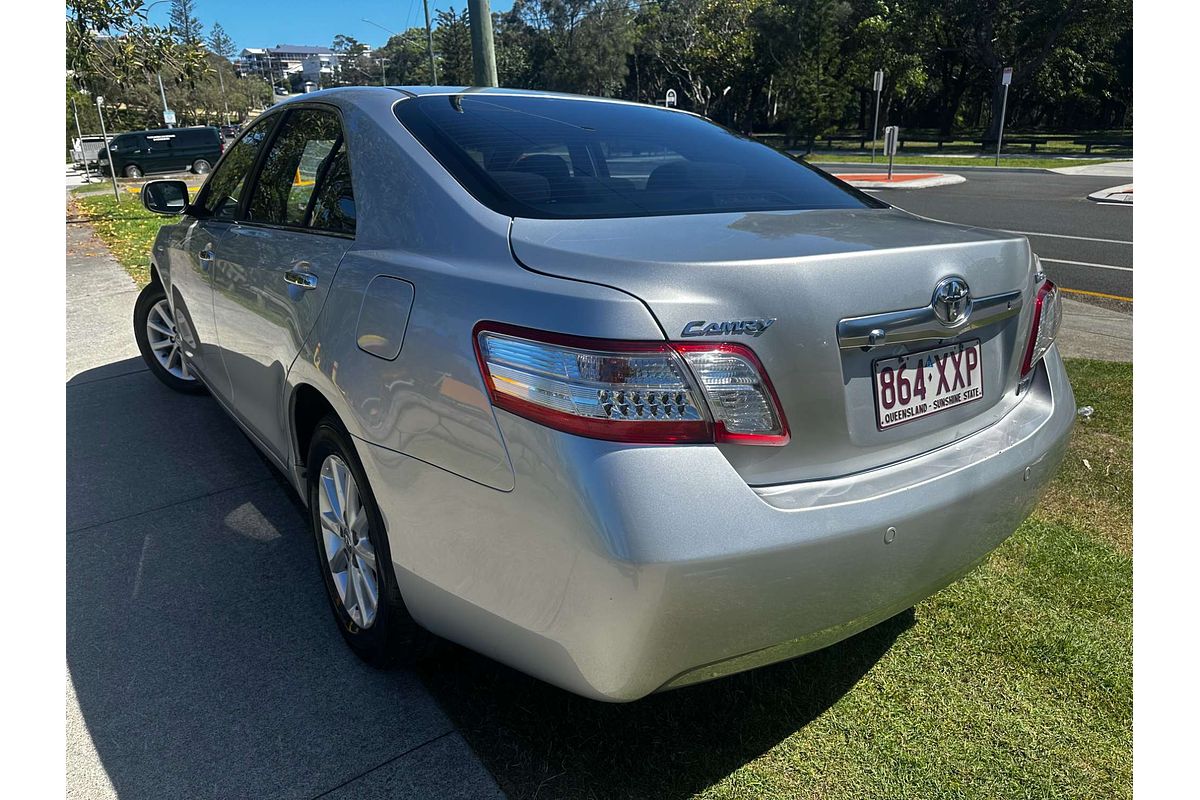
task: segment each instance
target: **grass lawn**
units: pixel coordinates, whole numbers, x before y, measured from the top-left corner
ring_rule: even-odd
[[[122,198],[119,204],[112,195],[111,185],[105,185],[106,191],[76,193],[71,199],[69,213],[76,218],[87,220],[107,247],[140,287],[149,283],[149,260],[154,239],[160,227],[178,218],[153,214],[145,210],[138,195],[122,190]]]
[[[1003,157],[1000,161],[1000,168],[1022,167],[1039,168],[1046,169],[1104,163],[1126,158],[1046,158],[1034,156],[1030,157]],[[949,167],[956,166],[994,167],[994,159],[985,157],[925,156],[896,155],[894,164]],[[852,152],[844,154],[819,153],[807,156],[804,160],[813,163],[852,163],[857,164],[870,163],[869,155]],[[886,167],[887,157],[877,153],[875,165]]]
[[[907,612],[841,644],[793,661],[620,706],[579,699],[460,649],[424,669],[424,679],[511,798],[1008,798],[1124,798],[1132,794],[1132,365],[1074,360],[1068,364],[1079,404],[1096,408],[1092,421],[1077,425],[1065,464],[1035,514],[981,568]]]

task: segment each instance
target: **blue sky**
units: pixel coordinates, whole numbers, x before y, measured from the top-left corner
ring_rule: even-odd
[[[196,15],[203,24],[206,36],[214,22],[219,22],[234,41],[239,51],[246,47],[270,47],[278,44],[329,45],[337,34],[346,34],[372,46],[382,45],[390,34],[361,20],[365,18],[397,32],[424,24],[422,0],[242,0],[195,0]],[[171,3],[163,2],[149,10],[149,19],[156,24],[167,25]],[[430,0],[431,18],[437,8],[454,8],[461,11],[466,5],[466,0]],[[491,0],[492,11],[504,11],[511,7],[513,0]]]

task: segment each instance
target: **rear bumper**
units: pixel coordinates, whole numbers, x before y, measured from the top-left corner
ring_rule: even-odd
[[[565,435],[501,412],[497,413],[516,475],[515,490],[499,492],[383,448],[360,442],[365,466],[387,522],[398,581],[411,612],[428,629],[576,693],[601,700],[621,701],[791,657],[832,644],[908,608],[970,569],[1013,532],[1031,510],[1062,458],[1075,415],[1072,393],[1057,349],[1051,349],[1026,397],[1000,422],[950,446],[867,474],[758,490],[747,486],[714,446],[623,446]]]

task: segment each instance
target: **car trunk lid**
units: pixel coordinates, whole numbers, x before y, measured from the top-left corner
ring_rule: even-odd
[[[633,294],[647,305],[670,341],[734,341],[753,348],[774,385],[790,428],[791,441],[783,447],[719,445],[730,462],[750,485],[770,485],[841,476],[872,469],[950,444],[997,421],[1018,401],[1017,388],[1030,311],[1022,301],[1034,286],[1029,242],[1020,236],[925,220],[892,208],[713,214],[585,220],[514,219],[510,235],[514,257],[526,268],[551,275],[609,286]],[[984,397],[890,427],[880,427],[873,374],[876,361],[979,340]],[[949,276],[964,280],[978,309],[969,326],[955,328],[925,325],[915,312],[929,312],[935,287]],[[892,340],[872,347],[861,342],[863,320],[886,320]]]

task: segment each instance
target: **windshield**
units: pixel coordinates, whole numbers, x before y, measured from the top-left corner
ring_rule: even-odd
[[[648,106],[567,98],[462,94],[413,98],[396,104],[396,116],[463,186],[488,207],[510,216],[540,218],[595,218],[777,210],[864,208],[883,205],[790,157],[701,118]]]

